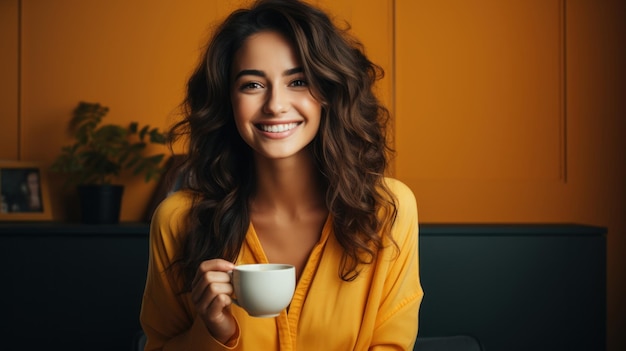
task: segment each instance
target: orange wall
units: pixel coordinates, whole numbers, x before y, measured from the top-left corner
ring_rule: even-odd
[[[0,2],[0,119],[1,123],[0,134],[0,159],[15,160],[18,156],[18,146],[19,144],[17,136],[18,126],[18,66],[19,20],[19,8],[17,0],[5,0]]]
[[[626,350],[626,302],[626,216],[625,123],[626,109],[623,92],[626,32],[623,0],[523,0],[505,2],[498,0],[454,1],[418,0],[370,0],[314,1],[350,22],[374,61],[384,66],[387,74],[379,89],[381,97],[396,114],[395,144],[398,152],[393,172],[417,193],[421,222],[574,222],[608,227],[608,332],[609,350]],[[0,119],[0,157],[50,164],[68,138],[65,129],[72,110],[80,100],[99,102],[110,107],[109,121],[123,123],[134,120],[165,128],[173,122],[186,80],[214,21],[245,0],[187,1],[112,0],[108,1],[58,0],[54,1],[21,0],[21,60],[17,61],[18,0],[0,1],[0,72],[9,79],[0,81]],[[122,221],[141,220],[155,184],[145,184],[139,179],[127,179]],[[55,219],[74,218],[58,177],[50,177]],[[17,85],[18,62],[21,81]]]

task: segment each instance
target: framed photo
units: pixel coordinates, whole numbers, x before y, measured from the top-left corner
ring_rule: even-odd
[[[36,163],[16,161],[0,161],[0,221],[27,221],[48,220],[52,220],[52,214],[48,189],[46,174],[42,167]]]

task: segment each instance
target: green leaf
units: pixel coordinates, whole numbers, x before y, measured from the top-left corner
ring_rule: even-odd
[[[89,183],[110,183],[125,170],[131,170],[135,175],[144,174],[146,182],[158,176],[163,172],[163,162],[164,154],[148,155],[148,144],[165,144],[167,140],[166,135],[158,130],[147,125],[140,128],[139,123],[132,121],[125,127],[115,124],[102,124],[103,119],[109,113],[109,108],[98,103],[80,102],[74,110],[69,123],[69,129],[74,140],[74,144],[62,146],[59,154],[50,167],[51,171],[66,174],[66,185],[73,185]]]
[[[140,130],[139,134],[139,138],[142,140],[143,140],[145,136],[149,129],[149,126],[147,125],[145,126]]]
[[[155,143],[161,144],[165,144],[166,143],[166,139],[165,135],[159,132],[157,128],[156,128],[150,131],[150,142]]]

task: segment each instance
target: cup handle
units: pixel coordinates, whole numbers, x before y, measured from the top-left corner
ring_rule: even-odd
[[[230,296],[233,303],[240,307],[242,307],[239,303],[237,299],[234,291],[233,278],[233,272],[232,270],[228,272],[228,273],[230,277],[230,282],[232,286],[233,284],[233,292],[231,296]]]

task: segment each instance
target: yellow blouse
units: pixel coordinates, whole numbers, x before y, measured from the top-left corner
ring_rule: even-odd
[[[140,318],[147,340],[146,350],[178,350],[182,351],[205,350],[315,350],[336,351],[357,350],[412,350],[418,328],[418,313],[423,294],[419,279],[418,258],[418,227],[416,201],[412,192],[405,184],[393,179],[386,180],[397,198],[398,214],[392,230],[400,252],[389,242],[373,264],[365,266],[356,280],[349,282],[342,281],[338,274],[342,250],[333,233],[331,216],[326,220],[320,240],[313,249],[299,281],[290,308],[274,318],[257,318],[248,316],[244,310],[233,304],[232,310],[239,327],[238,333],[228,346],[221,344],[210,335],[201,319],[197,317],[189,294],[176,294],[181,288],[163,272],[177,255],[182,239],[184,218],[191,204],[191,198],[187,192],[178,192],[163,201],[155,213],[151,228],[149,265]],[[253,226],[250,225],[237,264],[268,262]]]

